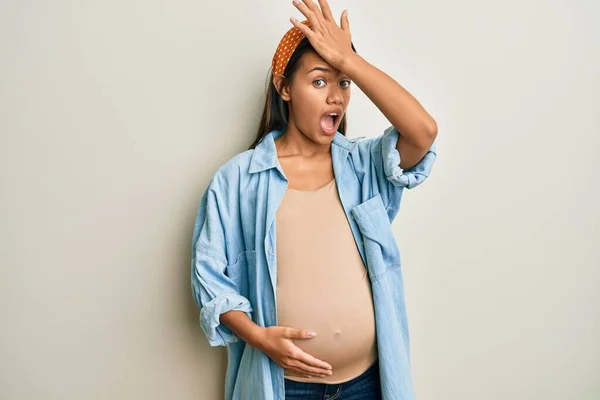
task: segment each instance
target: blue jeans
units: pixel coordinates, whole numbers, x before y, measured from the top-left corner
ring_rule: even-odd
[[[330,384],[303,382],[297,382],[285,378],[285,400],[381,400],[381,390],[379,376],[379,366],[377,361],[369,369],[359,376],[349,381],[338,384]]]

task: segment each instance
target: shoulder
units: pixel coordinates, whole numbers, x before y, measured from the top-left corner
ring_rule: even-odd
[[[248,171],[254,149],[250,149],[237,154],[220,165],[214,174],[212,181],[215,184],[224,184],[231,183],[246,179],[248,175]]]
[[[361,159],[368,155],[371,151],[374,144],[377,142],[378,138],[377,136],[373,137],[363,136],[358,136],[354,137],[349,137],[344,139],[346,146],[346,148],[353,157],[357,157]]]
[[[392,125],[377,135],[373,136],[360,136],[353,139],[354,145],[353,152],[357,154],[364,155],[380,152],[388,152],[396,147],[396,144],[399,137],[399,133]]]
[[[226,161],[217,169],[216,175],[224,177],[229,177],[237,175],[241,173],[247,173],[252,157],[253,152],[256,150],[250,149],[237,154]]]
[[[365,136],[349,137],[339,132],[337,132],[334,137],[332,144],[337,146],[347,151],[352,152],[358,149],[357,144],[364,140],[366,138]]]

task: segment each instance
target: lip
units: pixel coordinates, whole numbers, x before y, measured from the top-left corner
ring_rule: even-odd
[[[327,129],[320,124],[321,129],[324,134],[329,135],[333,135],[337,132],[337,128],[339,127],[341,120],[343,116],[343,110],[338,108],[334,108],[329,110],[322,114],[320,119],[321,121],[323,117],[328,116],[332,113],[334,113],[338,115],[335,119],[334,125],[332,129],[330,130]]]
[[[344,111],[340,108],[334,108],[328,110],[321,115],[321,117],[326,116],[327,116],[332,113],[335,113],[339,116],[337,117],[342,116],[343,112]]]

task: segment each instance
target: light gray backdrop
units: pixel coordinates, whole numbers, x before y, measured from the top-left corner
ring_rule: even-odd
[[[225,361],[225,349],[209,349],[199,327],[189,288],[189,261],[193,221],[200,196],[217,167],[251,143],[261,113],[263,88],[272,54],[292,15],[301,17],[289,1],[20,1],[0,1],[0,398],[9,400],[56,399],[221,399]],[[394,77],[421,101],[439,124],[439,158],[429,181],[404,197],[404,205],[394,226],[403,255],[416,390],[421,400],[596,400],[600,398],[600,249],[600,179],[600,98],[599,3],[591,0],[567,1],[331,1],[336,15],[347,7],[356,46],[365,58]],[[349,136],[380,135],[388,122],[356,87],[349,111]]]

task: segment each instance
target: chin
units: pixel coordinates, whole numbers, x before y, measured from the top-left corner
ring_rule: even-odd
[[[329,143],[333,141],[335,134],[336,133],[330,134],[325,133],[319,129],[318,133],[317,134],[317,138],[320,143]]]

